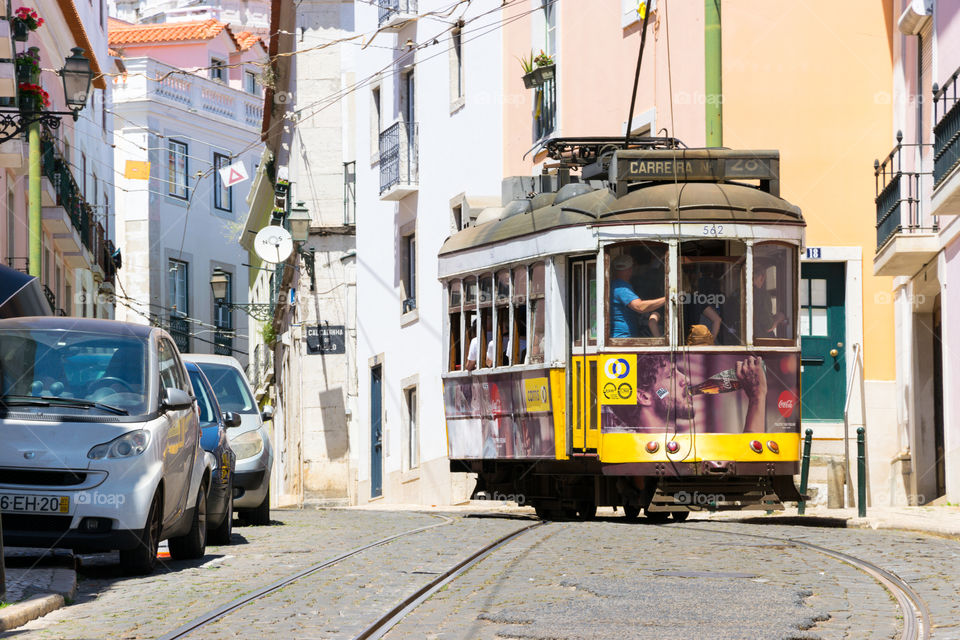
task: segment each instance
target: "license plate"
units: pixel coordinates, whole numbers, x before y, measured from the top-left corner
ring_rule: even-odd
[[[33,495],[0,495],[0,512],[7,513],[43,513],[64,514],[69,513],[69,497],[65,496]]]

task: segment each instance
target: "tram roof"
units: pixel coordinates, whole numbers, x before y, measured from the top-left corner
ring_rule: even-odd
[[[526,212],[470,227],[449,237],[442,246],[440,256],[569,226],[672,222],[732,222],[756,224],[804,224],[800,209],[785,200],[750,185],[735,183],[697,182],[658,182],[639,187],[617,199],[610,189],[601,189],[571,198],[558,205],[551,203]],[[550,199],[542,197],[555,194],[541,194],[536,197],[542,200]]]

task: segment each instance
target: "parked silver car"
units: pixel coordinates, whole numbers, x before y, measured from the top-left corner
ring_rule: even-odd
[[[236,468],[234,478],[234,506],[241,520],[257,525],[268,525],[270,520],[269,512],[270,498],[269,489],[273,455],[269,434],[264,422],[272,419],[273,412],[270,406],[259,409],[243,369],[238,361],[230,356],[191,353],[183,355],[186,360],[197,364],[210,382],[222,410],[240,415],[241,425],[227,431],[230,445],[236,455]]]
[[[191,383],[171,336],[159,328],[107,320],[57,317],[32,317],[0,321],[0,510],[3,514],[3,537],[6,545],[61,547],[83,552],[119,550],[121,563],[128,573],[148,573],[154,569],[159,542],[167,538],[173,558],[198,558],[205,554],[207,488],[211,479],[200,444],[200,428]]]

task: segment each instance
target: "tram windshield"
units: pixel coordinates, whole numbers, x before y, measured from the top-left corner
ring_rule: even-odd
[[[795,246],[778,242],[765,242],[754,245],[753,256],[753,314],[754,342],[762,344],[774,344],[778,341],[793,341],[796,336],[796,317],[797,313],[795,296],[797,271],[797,250]]]
[[[710,239],[681,242],[679,293],[678,297],[681,333],[679,337],[681,344],[692,346],[705,345],[741,345],[745,343],[743,334],[744,276],[746,245],[740,241]]]
[[[665,293],[667,289],[667,244],[650,242],[618,244],[608,247],[606,253],[608,302],[607,307],[607,327],[608,343],[619,346],[666,345],[668,338],[668,325],[665,321]]]

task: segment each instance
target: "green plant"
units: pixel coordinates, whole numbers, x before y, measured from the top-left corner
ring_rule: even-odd
[[[261,325],[260,330],[264,343],[271,347],[276,341],[276,336],[272,322],[267,322]]]
[[[554,64],[554,61],[552,57],[548,55],[541,49],[539,53],[533,60],[533,61],[538,68],[541,67],[550,66]]]
[[[522,57],[517,58],[521,64],[524,74],[529,74],[534,70],[535,66],[535,58],[531,49],[529,57]]]
[[[40,73],[40,62],[39,49],[36,47],[30,47],[28,50],[18,53],[16,57],[16,66],[19,71],[29,76],[33,76]]]

